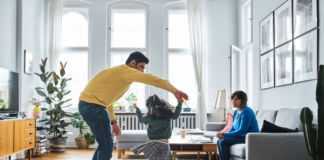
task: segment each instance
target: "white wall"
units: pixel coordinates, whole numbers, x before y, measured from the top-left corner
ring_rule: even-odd
[[[311,108],[317,115],[317,104],[315,100],[315,96],[316,80],[284,86],[271,89],[264,90],[260,90],[260,67],[256,67],[254,71],[254,75],[255,83],[254,88],[256,89],[254,97],[256,98],[254,104],[257,104],[257,108],[262,109],[277,109],[285,107],[288,108],[301,108],[307,106]],[[285,2],[285,0],[270,0],[272,1],[264,0],[253,0],[253,36],[254,66],[259,66],[260,57],[259,54],[259,23],[262,19],[276,8],[281,4]],[[321,40],[324,38],[324,33],[319,31],[319,46],[320,64],[324,64],[323,49],[324,41]],[[319,16],[320,26],[324,26],[324,5],[323,1],[319,0],[319,6],[320,14]]]
[[[0,67],[15,71],[20,73],[20,112],[27,112],[28,117],[32,117],[32,112],[33,106],[29,102],[34,95],[34,88],[39,85],[40,80],[34,75],[28,75],[24,73],[23,60],[24,60],[23,51],[25,49],[33,53],[33,69],[35,72],[39,72],[38,66],[41,58],[45,57],[47,51],[45,48],[46,44],[45,25],[46,8],[47,0],[0,0],[0,20],[1,24],[0,29]]]
[[[16,34],[17,18],[16,20],[17,12],[17,1],[15,0],[1,0],[0,3],[0,23],[1,21],[0,30],[0,67],[8,69],[12,71],[16,71]]]
[[[39,65],[41,61],[41,58],[43,58],[47,55],[45,47],[46,47],[45,22],[45,17],[47,13],[45,11],[47,7],[47,1],[31,0],[18,0],[18,28],[17,33],[18,37],[17,50],[17,65],[17,71],[21,73],[20,76],[21,79],[20,84],[21,85],[20,89],[20,112],[27,112],[27,116],[32,116],[32,112],[33,106],[29,102],[32,97],[37,97],[38,95],[34,92],[34,88],[41,85],[40,80],[35,74],[29,75],[24,73],[24,60],[23,51],[26,50],[33,53],[33,72],[39,72]]]

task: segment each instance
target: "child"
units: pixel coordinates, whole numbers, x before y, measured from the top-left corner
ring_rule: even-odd
[[[132,150],[136,155],[144,151],[144,155],[150,160],[173,160],[172,155],[170,147],[167,140],[171,137],[172,131],[171,126],[171,122],[170,124],[171,119],[177,119],[180,114],[182,105],[183,104],[179,103],[176,108],[174,113],[171,106],[168,102],[161,99],[156,95],[152,95],[147,99],[146,104],[148,110],[145,116],[143,117],[140,109],[134,104],[135,109],[136,107],[136,113],[138,117],[140,122],[148,125],[147,132],[148,137],[150,141],[132,148]]]

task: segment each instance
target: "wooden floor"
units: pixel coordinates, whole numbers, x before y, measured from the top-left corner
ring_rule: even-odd
[[[49,152],[46,154],[40,157],[35,157],[31,159],[34,160],[91,160],[93,155],[95,151],[95,149],[72,149],[70,148],[65,151],[67,152],[61,153],[53,153]],[[114,151],[113,154],[113,159],[117,159],[117,151]],[[133,153],[129,152],[124,153],[127,155],[127,154],[131,155]],[[126,158],[128,157],[123,157]]]
[[[67,151],[63,153],[53,153],[49,152],[40,157],[33,157],[32,160],[91,160],[93,155],[95,151],[95,149],[78,149],[70,148],[65,150]],[[122,157],[123,160],[130,159],[135,159],[139,160],[140,159],[144,159],[144,156],[142,155],[134,157],[136,156],[130,151],[126,151],[125,154],[126,155]],[[113,160],[117,160],[118,154],[117,150],[116,152],[115,150],[113,153]],[[207,159],[207,155],[205,155],[205,158],[202,154],[201,159],[204,160],[202,159]],[[186,153],[189,154],[198,154],[196,153]],[[192,159],[197,159],[195,158],[189,158]],[[185,155],[187,154],[183,154],[181,155]]]

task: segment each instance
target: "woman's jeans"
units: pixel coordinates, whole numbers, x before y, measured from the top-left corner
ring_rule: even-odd
[[[95,138],[99,145],[98,146],[95,152],[92,160],[108,160],[112,158],[113,146],[113,140],[110,121],[110,117],[105,107],[96,104],[84,102],[85,101],[80,101],[78,106],[79,108],[79,112],[83,118],[84,120],[90,128]]]
[[[245,143],[245,136],[241,136],[243,137],[225,137],[224,139],[220,139],[217,141],[217,145],[219,153],[220,159],[223,160],[230,160],[230,149],[229,149],[231,145],[242,143]]]

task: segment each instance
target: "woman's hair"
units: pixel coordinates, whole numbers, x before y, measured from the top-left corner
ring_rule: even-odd
[[[231,100],[233,100],[236,95],[237,97],[237,98],[241,100],[241,106],[243,106],[247,105],[247,99],[248,101],[247,94],[245,92],[241,91],[238,91],[234,92],[231,96]]]
[[[167,102],[165,100],[161,99],[156,95],[152,95],[154,96],[150,96],[146,101],[146,105],[148,110],[146,115],[154,119],[161,119],[171,117],[173,114],[173,106],[172,106]]]

